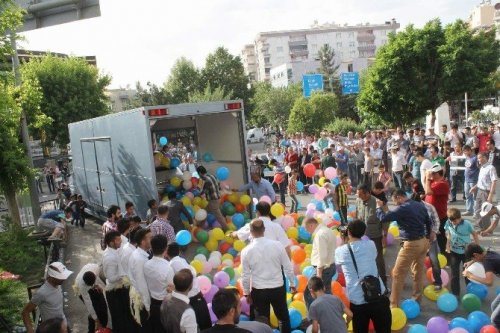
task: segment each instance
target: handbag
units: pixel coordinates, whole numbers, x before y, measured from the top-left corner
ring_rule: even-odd
[[[372,303],[380,300],[384,296],[381,290],[380,281],[378,276],[376,277],[372,275],[368,275],[360,279],[357,264],[350,244],[347,244],[355,269],[363,291],[364,300],[368,303]]]

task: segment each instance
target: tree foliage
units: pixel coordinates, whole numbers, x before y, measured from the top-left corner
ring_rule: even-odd
[[[337,71],[340,66],[335,64],[335,51],[331,48],[329,44],[325,44],[318,50],[318,56],[320,63],[320,71],[324,76],[327,84],[331,78],[332,79],[337,75]]]
[[[148,81],[145,88],[138,81],[136,84],[136,90],[137,92],[135,98],[131,101],[132,107],[150,106],[172,104],[172,97],[167,93],[163,87],[154,84]]]
[[[336,118],[330,123],[326,127],[327,130],[338,134],[346,136],[349,131],[351,131],[354,133],[358,132],[362,133],[367,129],[366,125],[358,122],[354,120],[347,118]]]
[[[54,141],[61,146],[70,142],[67,124],[103,115],[109,112],[108,100],[105,94],[105,89],[110,83],[110,76],[101,75],[96,67],[88,64],[84,59],[74,57],[62,58],[48,55],[38,59],[32,60],[22,66],[23,79],[37,81],[40,85],[43,96],[41,103],[41,112],[53,120],[52,125],[43,127],[48,142]]]
[[[226,93],[221,87],[217,87],[213,91],[209,83],[202,92],[198,91],[189,94],[189,103],[196,103],[214,101],[221,101],[231,99],[232,91]]]
[[[177,59],[171,70],[170,75],[164,86],[166,92],[172,99],[172,103],[184,103],[188,102],[190,94],[200,91],[200,81],[200,72],[191,61],[183,57]],[[206,84],[204,88],[209,87]]]
[[[291,112],[288,123],[288,132],[302,132],[312,134],[316,134],[326,127],[333,120],[338,107],[338,101],[336,95],[329,93],[314,93],[309,100],[302,97],[296,99]]]
[[[252,117],[251,119],[253,124],[257,126],[270,125],[274,127],[282,126],[288,121],[292,107],[293,107],[295,100],[301,96],[301,88],[299,84],[294,84],[284,88],[273,88],[269,82],[259,82],[254,87],[255,91],[251,101],[253,108]]]
[[[443,28],[439,20],[435,19],[427,23],[421,30],[410,25],[403,31],[389,37],[388,43],[378,51],[375,63],[369,70],[362,83],[361,92],[357,102],[358,107],[363,117],[371,120],[402,124],[407,124],[426,115],[427,110],[434,110],[443,102],[459,98],[467,91],[472,93],[488,84],[488,80],[499,65],[500,52],[499,43],[494,40],[494,31],[481,31],[476,33],[460,20]]]

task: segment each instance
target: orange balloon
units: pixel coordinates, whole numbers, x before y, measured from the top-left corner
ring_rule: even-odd
[[[236,287],[239,292],[241,298],[242,296],[243,298],[244,292],[242,286],[241,279],[238,279],[236,283]]]
[[[221,198],[222,203],[223,202],[228,201],[228,197],[229,195],[228,194],[224,194]]]
[[[240,213],[245,211],[245,206],[240,203],[236,203],[238,204],[235,204],[235,207],[236,211]]]
[[[297,275],[298,284],[296,290],[297,288],[297,291],[302,293],[306,290],[305,289],[307,286],[308,281],[307,277],[306,277],[302,275]]]
[[[298,292],[293,296],[293,300],[298,301],[304,302],[304,294],[302,292]]]
[[[343,289],[340,283],[336,281],[332,281],[331,283],[331,287],[332,293],[333,294],[339,297],[344,294]]]
[[[292,245],[299,245],[298,241],[296,239],[290,238],[289,240],[291,241]]]
[[[350,308],[350,301],[346,295],[344,294],[343,294],[340,296],[339,297],[343,303],[344,303],[345,307]]]
[[[298,220],[298,214],[296,213],[292,213],[290,214],[289,214],[294,220],[296,224]]]
[[[301,264],[306,258],[306,252],[303,250],[305,249],[299,248],[301,249],[297,249],[292,252],[292,261],[297,264]]]
[[[429,282],[430,283],[434,282],[433,281],[432,267],[430,268],[428,268],[426,274],[427,279]]]

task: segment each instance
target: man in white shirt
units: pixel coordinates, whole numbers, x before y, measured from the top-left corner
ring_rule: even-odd
[[[196,313],[196,319],[198,326],[201,330],[212,327],[210,315],[206,301],[201,292],[196,277],[193,282],[192,286],[187,295],[189,299],[189,303]],[[194,269],[184,258],[180,257],[180,247],[176,242],[168,244],[167,249],[167,258],[174,273],[177,273],[184,269],[190,270],[193,276],[196,276],[196,272]]]
[[[270,205],[266,202],[257,202],[256,209],[256,213],[257,217],[263,221],[265,229],[264,233],[264,237],[273,240],[277,241],[281,243],[285,249],[289,257],[291,256],[290,247],[290,241],[282,227],[277,223],[271,221],[270,214]],[[239,239],[243,241],[252,240],[250,229],[250,224],[246,224],[237,231],[233,232],[232,236]]]
[[[176,273],[173,280],[175,288],[175,291],[167,295],[161,306],[161,322],[166,332],[175,332],[198,333],[198,325],[197,325],[195,312],[189,304],[188,294],[192,287],[194,277],[190,269],[182,269]]]
[[[478,159],[480,166],[478,181],[476,185],[472,187],[470,191],[476,194],[474,212],[475,227],[485,231],[490,225],[490,216],[481,216],[480,214],[483,203],[486,202],[493,203],[495,198],[495,194],[497,179],[496,168],[488,162],[489,154],[488,152],[480,152],[478,155]]]
[[[149,251],[151,247],[151,239],[152,235],[150,229],[142,229],[136,232],[135,237],[137,243],[137,247],[131,255],[128,266],[129,277],[131,284],[130,292],[131,304],[131,308],[133,312],[133,316],[137,323],[141,325],[141,332],[149,332],[149,322],[148,320],[150,308],[150,296],[144,273],[144,265],[149,259],[149,255],[147,251]]]
[[[334,258],[336,238],[332,230],[323,224],[318,222],[315,218],[309,217],[303,223],[306,229],[312,236],[313,243],[311,255],[311,264],[316,270],[313,275],[319,277],[324,281],[331,281],[336,272]],[[304,294],[304,299],[308,308],[314,300],[308,288],[306,288]],[[325,292],[331,295],[331,283],[325,283]]]
[[[151,298],[150,315],[150,326],[153,333],[166,333],[161,323],[160,316],[160,308],[163,300],[167,295],[167,289],[173,290],[173,282],[174,272],[169,263],[165,258],[167,252],[168,238],[164,235],[160,234],[155,236],[151,239],[151,248],[154,256],[144,264],[144,274]]]
[[[431,161],[425,157],[422,151],[421,150],[417,150],[416,154],[415,152],[415,157],[420,164],[420,171],[421,179],[422,184],[425,184],[427,171],[431,169],[433,165]]]
[[[113,326],[113,330],[116,332],[134,333],[138,331],[138,326],[135,322],[130,312],[129,281],[120,263],[119,249],[121,244],[120,232],[113,230],[106,233],[104,239],[105,249],[102,260],[103,272],[106,278],[106,296]]]
[[[73,288],[76,294],[83,302],[86,307],[88,314],[88,331],[93,332],[103,327],[107,327],[108,321],[108,317],[107,304],[104,295],[105,284],[99,276],[100,272],[99,264],[90,263],[83,266],[76,278]]]
[[[256,316],[263,316],[269,319],[270,307],[272,304],[275,314],[280,322],[281,332],[286,333],[291,333],[290,321],[286,299],[286,293],[282,276],[282,269],[290,284],[290,288],[293,294],[295,291],[294,276],[292,265],[283,247],[279,242],[268,239],[264,237],[265,226],[263,221],[259,219],[255,219],[250,224],[250,229],[253,240],[248,246],[243,249],[241,256],[242,268],[243,268],[241,276],[244,293],[249,303],[254,305],[255,313],[251,313],[251,320]]]
[[[128,242],[123,246],[121,246],[120,251],[120,262],[122,266],[124,272],[128,275],[128,270],[129,272],[128,266],[129,260],[137,246],[136,240],[135,239],[135,235],[137,231],[141,230],[141,228],[136,228],[129,233],[129,242]]]

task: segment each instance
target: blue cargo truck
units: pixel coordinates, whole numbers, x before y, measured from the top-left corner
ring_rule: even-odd
[[[171,169],[160,167],[154,161],[155,150],[160,150],[159,143],[161,137],[166,137],[171,144],[181,146],[189,146],[198,164],[203,164],[212,175],[218,167],[224,166],[229,169],[231,186],[236,187],[248,181],[248,163],[246,150],[244,109],[242,100],[143,107],[69,124],[69,130],[72,153],[73,173],[73,193],[81,193],[88,204],[88,212],[95,216],[104,219],[107,208],[114,203],[123,209],[127,201],[133,202],[140,217],[145,218],[147,210],[147,201],[153,198],[159,200],[159,195],[172,176],[183,175],[178,168]],[[203,157],[209,157],[210,162],[203,161]]]

